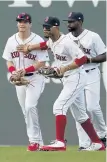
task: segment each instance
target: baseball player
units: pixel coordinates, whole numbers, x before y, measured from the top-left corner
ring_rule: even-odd
[[[106,61],[106,49],[105,45],[102,40],[100,36],[96,33],[89,30],[83,28],[82,26],[84,19],[84,17],[82,13],[76,12],[70,12],[67,20],[63,20],[68,22],[68,32],[69,30],[68,37],[73,40],[74,40],[82,50],[84,53],[89,59],[89,64],[85,64],[84,67],[87,74],[87,83],[85,87],[85,88],[86,108],[90,114],[92,122],[97,133],[99,137],[106,146],[106,127],[103,116],[101,108],[99,104],[100,98],[100,72],[98,68],[99,67],[99,63]],[[78,133],[80,150],[85,148],[89,147],[90,143],[90,139],[89,138],[82,128],[80,124],[77,121],[76,123],[77,131]],[[72,112],[72,107],[71,110]]]
[[[22,13],[17,16],[16,21],[17,21],[18,33],[15,34],[9,38],[6,45],[4,50],[3,57],[6,61],[7,66],[9,73],[11,73],[10,81],[14,84],[15,84],[17,96],[20,105],[22,109],[22,111],[24,115],[26,125],[27,133],[29,140],[28,151],[34,151],[38,150],[40,145],[43,145],[43,141],[39,124],[38,113],[37,107],[38,101],[44,89],[45,83],[45,81],[44,76],[40,75],[37,73],[38,69],[44,66],[46,61],[50,60],[49,59],[47,51],[34,51],[30,52],[26,55],[25,55],[21,52],[17,51],[16,47],[21,44],[34,44],[43,41],[43,39],[38,35],[32,32],[31,33],[32,20],[30,15],[26,13]],[[29,81],[27,85],[19,84],[19,81],[21,77],[22,76]]]
[[[86,76],[85,71],[82,66],[83,64],[87,62],[87,58],[82,51],[78,47],[76,43],[71,40],[68,36],[64,35],[61,34],[59,30],[60,22],[58,18],[54,17],[47,17],[44,22],[43,26],[44,36],[50,39],[46,42],[42,42],[39,44],[31,45],[27,46],[27,49],[30,50],[45,49],[49,48],[53,52],[55,59],[57,70],[56,70],[59,75],[63,75],[62,81],[63,83],[63,88],[60,94],[54,104],[53,108],[53,112],[55,116],[56,130],[56,139],[52,144],[45,146],[41,147],[41,150],[58,151],[64,151],[66,150],[66,146],[64,140],[64,134],[67,120],[66,118],[66,114],[68,109],[72,104],[72,111],[75,117],[77,122],[79,122],[82,127],[91,139],[92,143],[91,146],[86,150],[105,150],[105,148],[103,144],[98,137],[88,116],[86,113],[84,99],[84,87],[86,83]],[[23,46],[20,46],[16,48],[19,49],[17,50],[23,51]]]

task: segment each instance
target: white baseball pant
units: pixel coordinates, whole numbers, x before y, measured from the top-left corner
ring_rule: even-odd
[[[79,72],[71,75],[67,77],[64,77],[63,82],[64,87],[63,88],[59,96],[55,102],[53,108],[53,113],[56,115],[66,115],[68,108],[70,108],[72,104],[72,109],[71,111],[73,112],[73,113],[77,122],[82,123],[84,122],[89,118],[87,114],[86,115],[86,110],[84,100],[85,102],[84,97],[84,87],[86,83],[86,75],[84,71]]]
[[[36,74],[35,75],[27,77],[26,78],[30,80],[31,83],[27,86],[16,86],[16,91],[18,100],[20,105],[22,109],[22,111],[24,115],[26,125],[27,133],[29,140],[29,142],[38,143],[41,145],[43,145],[43,141],[40,127],[39,122],[38,112],[37,107],[38,101],[42,92],[43,92],[45,84],[45,81],[43,76]]]
[[[96,131],[99,137],[100,138],[104,138],[106,134],[106,127],[103,116],[101,108],[99,104],[100,98],[100,72],[98,68],[97,68],[93,70],[90,70],[87,74],[87,83],[85,87],[85,92],[84,90],[85,94],[86,102],[86,107],[88,111],[91,118],[91,120]],[[81,126],[78,122],[76,122],[76,126],[79,140],[79,146],[82,147],[89,147],[90,143],[90,139]],[[72,113],[72,108],[70,109],[71,111]]]

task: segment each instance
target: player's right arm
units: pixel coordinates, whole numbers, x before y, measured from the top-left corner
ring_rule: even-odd
[[[11,43],[10,39],[8,39],[6,45],[2,56],[6,61],[7,68],[10,73],[14,73],[12,72],[16,71],[16,69],[13,62],[11,54],[12,50],[11,52]]]
[[[19,52],[28,53],[34,50],[47,50],[48,48],[48,42],[46,41],[42,42],[41,42],[37,44],[29,45],[21,45],[17,46],[17,49]]]
[[[45,42],[40,42],[39,44],[29,45],[28,48],[29,51],[36,50],[47,50],[48,49],[47,42],[48,41],[43,41]]]
[[[14,73],[16,70],[16,69],[13,62],[11,61],[6,61],[7,68],[10,73]]]

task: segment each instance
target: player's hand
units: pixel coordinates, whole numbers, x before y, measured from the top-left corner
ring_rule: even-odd
[[[30,85],[30,81],[23,77],[22,76],[19,80],[11,82],[13,83],[11,84],[18,86],[22,86],[26,85],[26,87],[29,83]]]
[[[60,75],[64,75],[65,71],[66,73],[66,68],[63,66],[62,65],[59,69],[60,71]]]
[[[21,69],[17,71],[18,75],[20,75],[20,77],[23,77],[26,73],[25,69]]]
[[[21,45],[17,46],[17,51],[22,52],[25,54],[29,53],[28,46],[30,45]]]
[[[18,71],[14,71],[13,73],[12,71],[12,74],[10,78],[11,83],[12,82],[18,80],[20,78],[20,74],[18,73],[16,72]]]

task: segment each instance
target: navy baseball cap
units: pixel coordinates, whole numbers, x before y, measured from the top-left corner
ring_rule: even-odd
[[[16,17],[16,21],[20,22],[20,21],[24,20],[23,21],[31,23],[32,21],[32,19],[30,15],[26,13],[21,13]]]
[[[80,12],[70,12],[68,16],[68,19],[66,20],[62,20],[65,21],[82,21],[83,22],[84,21],[84,17],[82,13]]]
[[[46,17],[44,21],[43,26],[50,26],[48,27],[56,26],[60,26],[60,20],[56,17]]]

